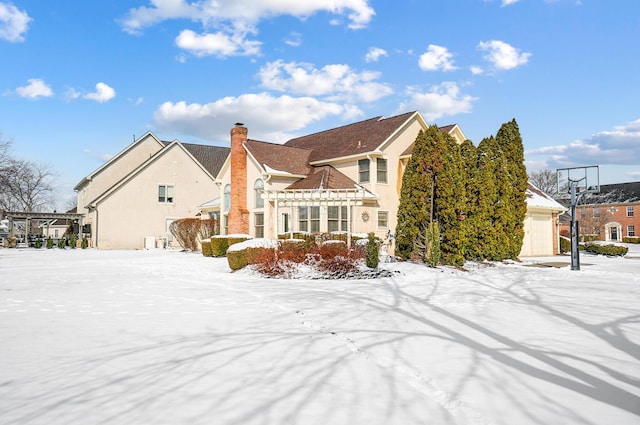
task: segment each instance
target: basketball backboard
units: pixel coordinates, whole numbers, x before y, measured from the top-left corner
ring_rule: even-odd
[[[599,193],[600,189],[599,180],[599,166],[583,166],[581,167],[563,168],[557,170],[557,191],[559,194],[564,193],[569,193],[573,184],[576,188],[576,193]]]

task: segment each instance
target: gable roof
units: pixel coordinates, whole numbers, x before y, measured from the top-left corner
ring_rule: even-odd
[[[193,156],[185,147],[184,145],[176,140],[170,143],[154,155],[149,158],[128,174],[126,175],[109,188],[88,203],[86,207],[89,208],[101,202],[122,187],[128,182],[161,158],[173,149],[180,149],[198,165],[211,179],[213,182],[215,179],[215,175],[210,174],[208,170],[198,161]]]
[[[178,142],[213,176],[217,176],[225,161],[230,152],[230,148],[224,147]],[[166,148],[172,142],[162,141]]]
[[[460,129],[459,128],[457,124],[451,124],[446,126],[438,127],[441,133],[452,135],[451,134],[456,128]],[[415,145],[414,141],[401,155],[401,157],[407,156],[411,155]]]
[[[564,211],[568,209],[565,207],[550,196],[529,182],[526,191],[526,201],[527,207],[533,207],[546,209],[560,211]]]
[[[299,175],[306,175],[310,173],[313,168],[309,165],[309,161],[312,151],[308,149],[299,148],[288,146],[258,141],[249,139],[245,144],[246,149],[266,172]]]
[[[285,146],[307,149],[312,150],[310,162],[314,162],[372,152],[382,145],[394,132],[417,112],[409,112],[394,117],[386,118],[381,116],[313,134],[292,139],[286,142]]]
[[[162,149],[165,145],[166,142],[160,141],[153,133],[148,131],[142,136],[136,140],[131,144],[114,156],[107,161],[98,168],[82,179],[74,188],[75,191],[79,191],[80,187],[81,187],[86,183],[92,180],[96,175],[100,173],[133,149],[135,147],[143,142],[149,138],[153,140],[158,143],[158,150]]]

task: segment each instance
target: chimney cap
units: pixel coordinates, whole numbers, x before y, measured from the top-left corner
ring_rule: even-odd
[[[234,126],[239,127],[244,126],[244,123],[238,122],[234,124],[236,125]]]

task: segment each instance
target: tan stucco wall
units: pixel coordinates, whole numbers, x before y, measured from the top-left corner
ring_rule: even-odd
[[[208,200],[220,196],[218,187],[207,173],[195,164],[191,158],[180,147],[176,145],[143,170],[126,184],[99,203],[96,232],[98,237],[97,246],[101,249],[139,249],[144,247],[144,238],[148,236],[159,238],[168,236],[167,227],[167,219],[194,217],[197,213],[197,206]],[[174,203],[158,203],[158,185],[174,185]],[[91,220],[95,222],[95,213]],[[173,246],[178,246],[174,240]]]
[[[77,211],[82,214],[87,212],[86,205],[95,199],[120,180],[147,160],[153,155],[163,148],[153,136],[148,135],[137,141],[126,149],[116,158],[104,168],[91,177],[91,181],[86,184],[79,189],[77,199]]]

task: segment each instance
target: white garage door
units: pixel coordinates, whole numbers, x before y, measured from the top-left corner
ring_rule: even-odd
[[[532,256],[553,255],[553,224],[551,215],[541,214],[530,214],[525,221],[525,236],[523,242],[523,247],[521,253],[522,256]]]

